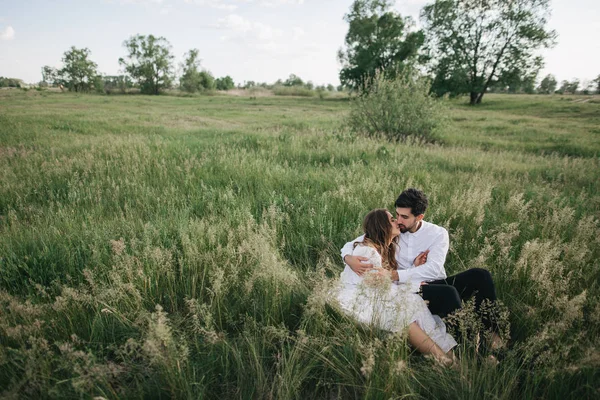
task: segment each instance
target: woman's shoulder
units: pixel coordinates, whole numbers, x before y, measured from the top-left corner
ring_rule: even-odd
[[[373,244],[367,243],[361,242],[363,243],[357,243],[352,253],[354,255],[372,255],[376,254],[379,255],[378,251],[376,249]]]

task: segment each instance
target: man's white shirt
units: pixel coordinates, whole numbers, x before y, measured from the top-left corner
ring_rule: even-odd
[[[444,279],[447,277],[444,267],[445,260],[449,247],[449,236],[446,229],[437,225],[421,220],[421,226],[415,233],[406,232],[400,234],[398,250],[396,252],[396,259],[398,263],[398,269],[399,283],[409,284],[415,292],[422,282]],[[354,247],[354,243],[363,241],[364,234],[351,242],[346,243],[341,251],[342,260],[347,255],[351,255]],[[426,263],[417,267],[412,263],[418,255],[427,250],[429,250]]]

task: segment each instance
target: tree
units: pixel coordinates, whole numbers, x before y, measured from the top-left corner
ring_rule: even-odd
[[[283,86],[303,86],[304,84],[303,80],[298,76],[294,74],[290,74],[290,75],[286,81],[284,83],[283,81]]]
[[[55,68],[48,66],[43,66],[42,69],[42,81],[46,83],[47,85],[54,86],[60,78],[59,73],[59,71]]]
[[[344,18],[349,24],[349,29],[345,38],[345,49],[339,49],[338,58],[342,66],[340,73],[340,80],[343,85],[355,89],[364,90],[366,82],[371,82],[377,71],[384,71],[385,77],[391,77],[402,69],[403,65],[413,63],[416,59],[419,48],[423,45],[424,39],[422,31],[410,32],[414,22],[409,18],[405,18],[390,10],[392,4],[391,0],[355,0],[351,6],[350,11]]]
[[[568,93],[575,94],[579,86],[580,82],[579,80],[575,78],[571,81],[563,80],[560,87],[557,91],[557,93],[562,94]]]
[[[98,74],[96,70],[97,64],[89,59],[91,52],[88,48],[78,49],[72,46],[71,49],[65,52],[62,59],[64,66],[58,73],[60,83],[63,83],[70,91],[81,92],[89,92],[94,86],[94,82]]]
[[[501,77],[512,71],[520,71],[523,76],[527,76],[540,67],[541,58],[534,56],[537,49],[551,47],[554,43],[556,33],[545,28],[549,14],[549,0],[436,0],[431,4],[425,6],[421,15],[427,37],[426,48],[431,61],[430,68],[434,76],[432,90],[438,94],[448,93],[455,95],[470,93],[470,104],[479,104],[488,88]]]
[[[170,87],[173,78],[172,65],[172,61],[174,57],[171,53],[171,44],[163,37],[156,37],[152,35],[145,36],[139,34],[122,43],[129,53],[126,58],[120,58],[119,63],[132,78],[140,84],[141,92],[148,94],[159,94],[161,90]]]
[[[230,76],[226,76],[224,77],[215,79],[215,83],[216,89],[225,91],[233,89],[235,86],[235,84],[233,80]]]
[[[110,93],[115,90],[119,90],[121,93],[125,93],[128,89],[133,87],[133,83],[129,76],[123,75],[116,76],[103,76],[103,82],[105,90]]]
[[[0,87],[13,87],[20,88],[24,86],[24,82],[21,79],[4,77],[0,76]]]
[[[600,94],[600,75],[598,75],[596,79],[592,81],[592,82],[596,84],[596,94]]]
[[[556,91],[557,83],[556,79],[553,75],[549,74],[544,78],[543,78],[539,86],[538,87],[537,91],[542,94],[552,94]]]
[[[575,94],[580,84],[580,83],[579,79],[575,78],[572,81],[568,82],[567,89],[566,91],[570,93]]]
[[[214,89],[215,85],[214,78],[210,72],[205,70],[200,71],[200,64],[201,60],[198,59],[199,49],[193,49],[185,54],[185,60],[182,66],[183,70],[183,74],[180,80],[180,87],[184,90],[191,93],[199,91]]]

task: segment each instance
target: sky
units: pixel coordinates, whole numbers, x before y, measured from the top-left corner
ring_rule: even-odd
[[[98,64],[98,72],[108,75],[117,75],[122,72],[117,60],[127,55],[122,42],[136,34],[163,36],[169,41],[177,64],[182,61],[185,52],[197,47],[203,66],[217,77],[230,75],[236,83],[245,81],[268,82],[285,79],[292,73],[316,84],[339,84],[340,65],[337,60],[337,52],[343,44],[348,25],[343,19],[353,0],[0,0],[0,76],[19,78],[29,83],[41,81],[41,66],[48,65],[60,68],[63,53],[72,46],[91,49],[91,59]],[[554,48],[542,51],[546,64],[540,75],[554,74],[559,81],[577,78],[583,81],[592,80],[600,74],[600,0],[553,0],[551,6],[553,11],[548,27],[558,32],[558,43]],[[419,9],[433,0],[396,0],[394,10],[405,16],[412,16],[418,24]]]

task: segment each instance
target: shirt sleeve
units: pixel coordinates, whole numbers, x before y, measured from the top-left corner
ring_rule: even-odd
[[[429,281],[447,278],[444,265],[449,246],[449,238],[448,233],[444,228],[429,247],[429,252],[426,263],[417,267],[413,266],[408,269],[398,270],[398,274],[400,283]]]
[[[343,262],[346,255],[352,255],[352,253],[354,249],[354,243],[358,242],[362,242],[364,239],[364,235],[362,235],[352,241],[345,244],[341,250],[341,254],[342,260]]]
[[[380,254],[373,248],[369,246],[363,245],[358,245],[353,251],[352,255],[358,256],[362,256],[367,257],[374,267],[381,267],[382,263],[382,259]]]

